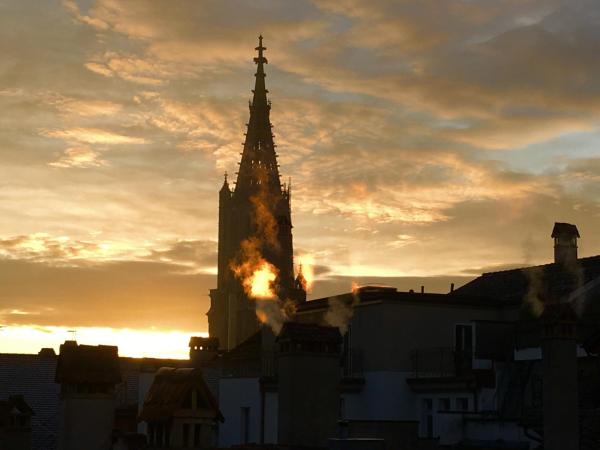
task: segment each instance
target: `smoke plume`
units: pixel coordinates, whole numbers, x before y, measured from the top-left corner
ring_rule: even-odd
[[[543,293],[543,269],[538,267],[534,267],[523,271],[528,280],[528,289],[524,300],[528,305],[532,313],[538,318],[544,311],[544,303],[542,299]]]
[[[353,307],[358,301],[358,296],[356,292],[353,292],[353,297],[350,303],[346,302],[343,297],[338,296],[330,297],[328,300],[328,309],[324,317],[325,322],[330,326],[337,327],[342,335],[346,334],[348,330],[348,325],[353,315]]]

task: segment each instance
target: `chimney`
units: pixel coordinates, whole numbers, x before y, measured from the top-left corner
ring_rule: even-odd
[[[554,239],[554,263],[568,264],[577,260],[577,240],[580,236],[577,228],[574,224],[555,222],[551,237]]]
[[[340,348],[342,339],[338,328],[292,322],[286,322],[277,338],[279,349],[277,355],[278,401],[278,444],[303,447],[327,447],[328,439],[336,437],[339,414],[340,390]]]
[[[189,354],[192,365],[199,368],[203,366],[206,362],[216,357],[218,353],[219,343],[219,339],[215,337],[198,337],[194,336],[190,338],[189,345]]]
[[[451,293],[454,292],[454,285],[455,287],[454,283],[451,283],[450,290]]]
[[[421,289],[421,294],[424,294],[424,287],[422,284]]]
[[[576,330],[576,315],[570,303],[553,303],[547,305],[541,317],[543,330],[542,355],[543,381],[543,422],[544,450],[579,449],[578,372]]]
[[[98,346],[78,345],[73,341],[66,341],[60,348],[55,371],[55,382],[60,385],[60,404],[58,418],[58,450],[77,450],[86,449],[109,450],[115,422],[115,408],[117,400],[115,388],[122,380],[117,346]]]

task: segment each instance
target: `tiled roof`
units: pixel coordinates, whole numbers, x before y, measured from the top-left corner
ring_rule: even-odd
[[[59,398],[59,387],[54,381],[57,357],[47,357],[31,354],[0,354],[0,399],[6,399],[11,395],[23,395],[24,399],[36,414],[31,418],[32,432],[32,450],[56,450],[58,424]]]

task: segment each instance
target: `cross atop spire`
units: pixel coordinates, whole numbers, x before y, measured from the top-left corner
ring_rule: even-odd
[[[263,39],[262,35],[259,35],[259,45],[254,49],[258,51],[258,56],[253,59],[257,67],[257,71],[255,75],[256,79],[254,93],[254,97],[253,104],[258,102],[262,102],[267,103],[266,94],[268,91],[265,86],[265,79],[264,64],[268,64],[268,61],[266,57],[264,57],[263,52],[268,49],[265,48],[262,43]]]
[[[259,35],[259,46],[254,49],[258,51],[258,57],[254,58],[254,62],[259,66],[259,71],[262,67],[263,63],[267,64],[268,63],[267,59],[263,56],[263,51],[267,49],[267,48],[262,45],[263,36]]]

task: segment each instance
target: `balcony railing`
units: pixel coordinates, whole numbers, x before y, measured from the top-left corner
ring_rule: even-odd
[[[415,378],[447,377],[451,377],[464,375],[472,370],[472,365],[473,357],[471,351],[457,351],[452,348],[439,347],[441,348],[420,349],[411,351],[411,369]]]

